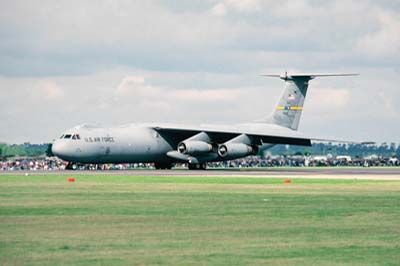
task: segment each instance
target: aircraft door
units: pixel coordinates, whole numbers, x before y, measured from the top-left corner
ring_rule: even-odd
[[[100,151],[99,153],[101,157],[103,157],[109,155],[110,155],[111,151],[111,147],[107,146],[102,146],[104,145],[100,146]]]

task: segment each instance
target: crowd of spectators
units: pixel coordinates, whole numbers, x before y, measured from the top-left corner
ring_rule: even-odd
[[[336,166],[362,166],[366,167],[373,166],[400,166],[400,161],[395,157],[388,158],[377,156],[370,156],[363,158],[356,157],[351,159],[349,156],[310,156],[294,155],[292,156],[269,156],[264,158],[252,156],[240,159],[222,162],[214,162],[208,163],[208,168],[228,168],[235,167],[239,168],[248,167],[313,167]],[[38,157],[34,158],[26,157],[15,157],[0,161],[0,171],[35,171],[39,170],[44,171],[49,171],[66,170],[68,163],[55,157]],[[155,167],[150,163],[134,163],[132,164],[95,164],[77,165],[76,168],[82,170],[121,170],[143,168],[150,169]],[[176,164],[175,167],[186,167],[186,164]]]
[[[400,161],[395,157],[385,158],[387,157],[374,156],[370,156],[363,158],[358,157],[352,158],[349,156],[339,156],[335,157],[331,156],[308,156],[294,155],[292,156],[271,156],[264,158],[253,156],[255,157],[248,157],[231,161],[210,163],[210,166],[221,167],[297,167],[324,167],[328,166],[332,167],[341,166],[361,166],[365,167],[376,166],[400,166]]]
[[[61,160],[55,157],[14,157],[4,160],[0,161],[0,170],[6,171],[29,170],[33,171],[40,170],[50,171],[55,170],[63,170],[66,168],[67,162]]]

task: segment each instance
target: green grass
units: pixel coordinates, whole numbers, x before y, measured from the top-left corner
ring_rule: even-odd
[[[321,169],[325,170],[334,169],[396,169],[400,168],[400,166],[371,166],[367,167],[361,166],[303,166],[299,167],[287,166],[259,166],[255,167],[231,167],[227,168],[213,167],[208,167],[207,169],[213,170],[230,171],[247,171],[250,169],[253,171],[261,171],[273,169],[276,170],[283,170],[281,171],[288,170],[298,169],[303,170],[310,170]],[[179,169],[186,170],[188,169],[183,167],[181,168],[173,168],[175,169]]]
[[[400,265],[400,182],[392,181],[293,179],[291,184],[285,184],[283,178],[184,177],[136,176],[116,176],[74,175],[76,182],[69,184],[67,175],[35,176],[0,175],[0,265]]]

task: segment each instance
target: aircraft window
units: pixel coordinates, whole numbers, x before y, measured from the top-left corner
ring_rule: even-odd
[[[80,138],[79,134],[73,134],[72,137],[73,140],[80,140]]]
[[[63,137],[66,139],[70,139],[71,138],[71,134],[67,134]]]
[[[65,134],[61,135],[60,139],[61,139],[65,136],[63,135]]]

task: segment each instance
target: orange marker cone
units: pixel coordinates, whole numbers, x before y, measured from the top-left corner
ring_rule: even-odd
[[[68,182],[75,182],[75,178],[71,177],[69,179],[68,177]]]
[[[287,179],[283,182],[287,183],[291,183],[291,180],[289,179]]]

